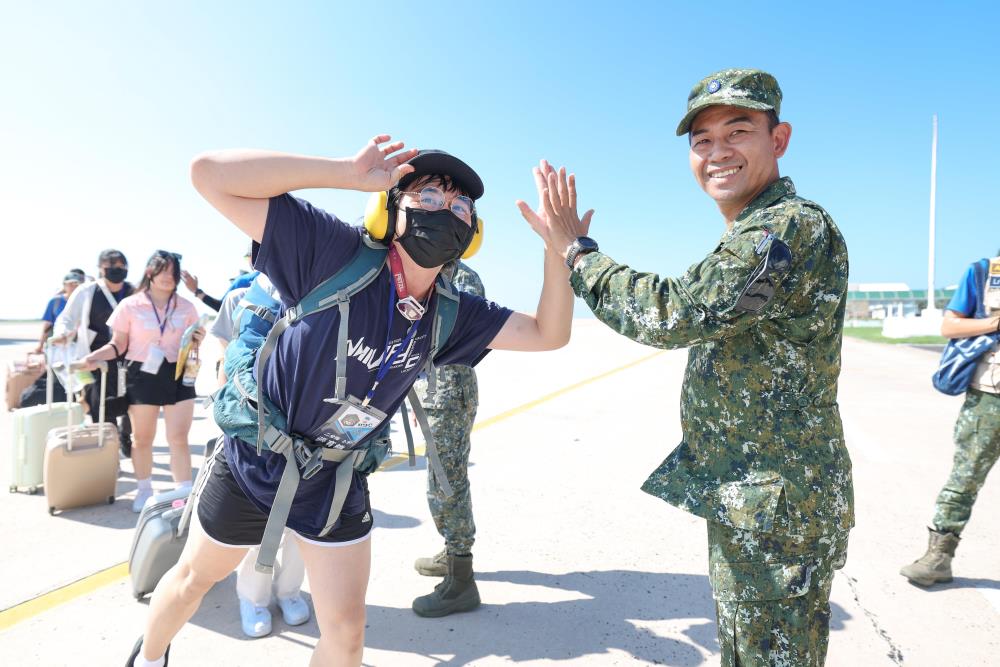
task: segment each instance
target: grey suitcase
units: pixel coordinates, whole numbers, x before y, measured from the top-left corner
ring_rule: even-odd
[[[161,578],[178,560],[186,542],[187,534],[186,525],[181,526],[181,519],[189,499],[190,490],[184,489],[157,494],[147,501],[141,512],[137,523],[129,556],[129,570],[134,596],[139,599],[152,592]]]
[[[177,490],[156,494],[147,501],[141,512],[137,523],[129,556],[129,571],[135,599],[139,600],[153,591],[161,578],[179,559],[186,542],[193,507],[211,468],[211,457],[207,457],[193,485],[193,491]]]

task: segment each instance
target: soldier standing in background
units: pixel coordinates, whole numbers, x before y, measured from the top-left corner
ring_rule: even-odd
[[[429,507],[439,534],[445,539],[445,548],[435,556],[416,559],[415,568],[421,575],[446,577],[430,594],[416,598],[412,605],[414,612],[423,617],[441,617],[457,612],[472,610],[480,605],[480,598],[473,575],[471,549],[476,538],[468,476],[468,466],[471,444],[470,437],[479,403],[477,379],[474,367],[450,365],[437,368],[437,390],[433,397],[427,397],[427,380],[420,380],[413,386],[426,412],[441,463],[453,490],[452,497],[445,497],[430,466],[428,470],[427,498]],[[459,260],[442,268],[442,274],[451,281],[457,291],[470,293],[485,298],[485,290],[477,273]]]
[[[717,204],[727,227],[715,249],[675,280],[635,271],[599,252],[595,240],[573,233],[575,220],[556,215],[528,219],[549,248],[567,258],[573,288],[603,323],[639,342],[661,348],[690,347],[681,401],[682,442],[646,480],[643,490],[708,521],[709,579],[716,603],[722,666],[823,665],[829,638],[829,599],[834,571],[845,563],[849,530],[854,524],[852,474],[836,400],[848,275],[847,249],[838,228],[821,206],[797,196],[791,179],[780,177],[777,162],[789,145],[791,126],[778,120],[782,94],[774,77],[758,70],[736,69],[711,74],[693,87],[676,134],[689,136],[689,163],[700,186]]]
[[[952,581],[951,563],[962,532],[968,521],[977,496],[988,474],[1000,455],[1000,354],[995,347],[979,360],[954,429],[955,453],[951,474],[937,497],[927,551],[921,558],[901,569],[900,573],[914,583],[926,586]],[[1000,256],[990,259],[983,259],[969,267],[945,311],[940,334],[948,338],[964,338],[1000,332]],[[975,277],[978,272],[985,277],[982,282]]]

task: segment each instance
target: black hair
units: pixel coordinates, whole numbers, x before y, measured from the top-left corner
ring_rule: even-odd
[[[126,266],[129,264],[125,256],[121,251],[114,249],[106,249],[99,254],[98,263],[98,267],[99,267],[106,262],[110,264],[119,261]]]
[[[764,111],[767,117],[768,125],[768,131],[773,130],[780,122],[778,114],[775,110],[771,109],[771,110]]]
[[[388,219],[387,238],[383,241],[388,244],[395,234],[399,204],[403,192],[412,192],[416,188],[420,188],[432,185],[439,187],[443,190],[454,190],[472,199],[471,194],[460,185],[457,181],[447,174],[426,174],[410,181],[405,185],[405,190],[397,185],[390,189],[387,194],[387,205]],[[473,229],[475,228],[477,217],[474,199],[473,201],[472,218]]]
[[[158,250],[148,259],[143,276],[135,292],[149,291],[152,279],[172,266],[172,275],[175,281],[175,293],[181,281],[180,255],[162,250]]]

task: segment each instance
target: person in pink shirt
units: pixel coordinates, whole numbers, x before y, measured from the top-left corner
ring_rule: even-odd
[[[149,259],[142,279],[135,293],[119,302],[108,319],[113,340],[82,359],[89,369],[96,368],[96,362],[124,357],[125,361],[129,417],[132,423],[134,440],[131,455],[138,487],[132,510],[139,513],[152,492],[152,445],[156,434],[157,420],[162,406],[170,452],[170,470],[178,488],[191,487],[191,462],[188,439],[193,417],[195,388],[175,378],[183,331],[200,319],[194,305],[176,293],[181,280],[180,255],[158,249]],[[205,332],[201,328],[194,335],[194,346],[198,345]]]

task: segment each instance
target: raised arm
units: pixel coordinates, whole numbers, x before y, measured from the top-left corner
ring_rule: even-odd
[[[242,231],[258,242],[262,241],[267,215],[269,198],[296,190],[308,188],[326,188],[349,189],[372,192],[388,189],[414,168],[403,163],[417,154],[415,150],[400,152],[404,145],[401,141],[381,147],[392,138],[388,134],[375,137],[352,158],[327,158],[249,149],[236,149],[207,152],[196,157],[191,166],[192,183],[203,197]]]
[[[587,211],[581,220],[578,215],[575,175],[567,175],[564,167],[557,172],[544,160],[540,167],[533,170],[540,201],[538,209],[534,211],[523,201],[516,202],[522,215],[545,242],[543,286],[535,315],[514,312],[490,344],[489,348],[522,351],[539,351],[556,349],[565,345],[570,340],[574,295],[569,283],[569,269],[565,263],[566,248],[579,236],[586,235],[594,210]]]

